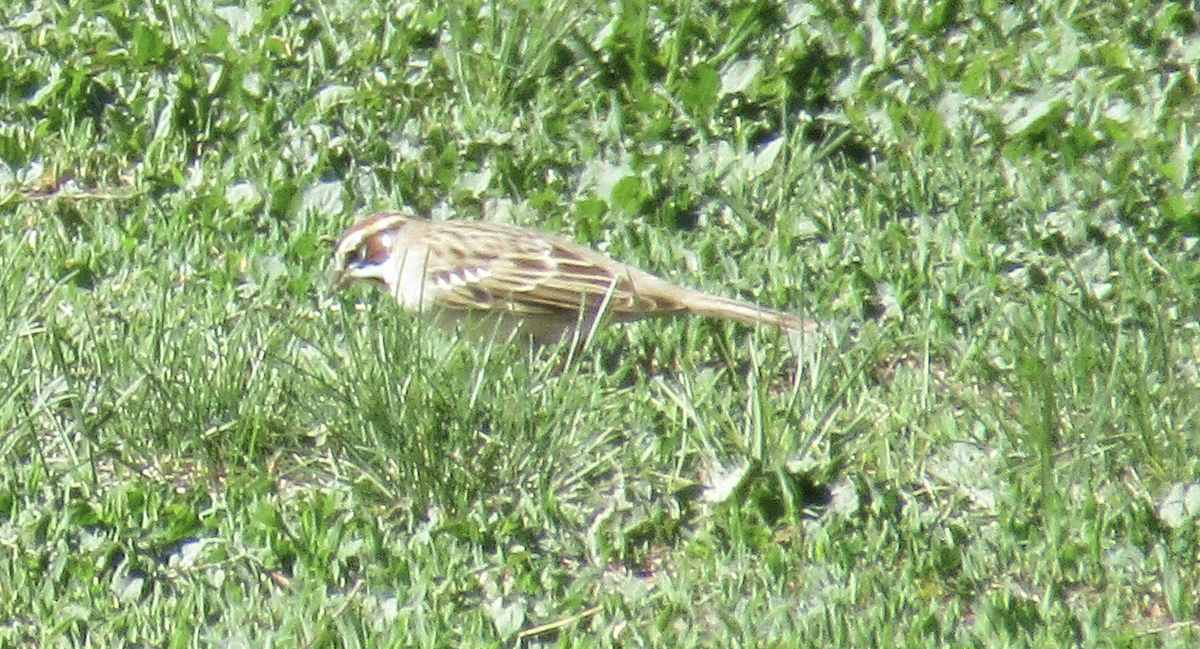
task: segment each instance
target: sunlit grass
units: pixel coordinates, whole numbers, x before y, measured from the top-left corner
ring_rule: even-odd
[[[860,13],[818,3],[585,7],[549,2],[518,7],[354,2],[256,7],[61,5],[36,2],[0,10],[0,215],[0,432],[0,644],[18,646],[513,646],[1194,646],[1197,640],[1198,390],[1195,140],[1194,17],[1172,4],[1005,7],[970,16],[955,5],[888,4]],[[796,350],[780,333],[700,320],[667,320],[608,328],[581,350],[484,346],[426,326],[376,291],[328,292],[330,245],[356,213],[403,203],[439,218],[486,218],[559,232],[683,284],[794,311],[821,323],[820,342]]]

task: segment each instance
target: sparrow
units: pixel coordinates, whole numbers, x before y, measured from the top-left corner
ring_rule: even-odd
[[[345,231],[336,245],[333,264],[335,290],[359,282],[377,285],[387,291],[405,310],[427,316],[443,328],[483,324],[502,339],[521,336],[537,344],[551,344],[577,332],[589,335],[600,317],[619,322],[689,314],[801,332],[810,331],[814,324],[793,315],[676,285],[572,241],[528,228],[478,221],[429,221],[405,211],[372,213]]]

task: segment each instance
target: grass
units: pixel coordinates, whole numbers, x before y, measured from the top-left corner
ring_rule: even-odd
[[[1196,16],[1173,2],[1042,4],[886,2],[859,9],[835,3],[525,3],[279,3],[257,6],[29,2],[0,9],[0,260],[0,579],[0,644],[7,646],[989,646],[1188,647],[1197,644],[1200,344],[1197,314]],[[410,319],[378,292],[328,293],[330,244],[356,213],[402,204],[442,217],[491,218],[560,232],[683,283],[806,314],[837,333],[838,342],[795,353],[777,333],[704,321],[665,321],[610,328],[569,365],[562,350],[483,349]]]

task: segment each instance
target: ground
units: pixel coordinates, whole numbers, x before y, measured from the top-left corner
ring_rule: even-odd
[[[0,284],[0,638],[3,646],[603,646],[1192,647],[1199,643],[1200,385],[1197,16],[1176,3],[818,2],[430,2],[116,3],[27,1],[0,8]],[[584,350],[483,346],[428,327],[367,287],[334,294],[327,280],[333,240],[363,212],[405,205],[431,216],[519,223],[570,237],[682,284],[796,313],[821,323],[821,340],[798,346],[778,332],[692,318],[639,323],[606,329]]]

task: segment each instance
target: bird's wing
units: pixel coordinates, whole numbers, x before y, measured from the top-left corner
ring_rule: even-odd
[[[426,264],[427,289],[435,302],[446,308],[466,310],[503,310],[526,314],[577,313],[581,310],[594,310],[607,303],[606,310],[618,316],[632,317],[667,314],[683,310],[682,306],[668,297],[645,288],[659,288],[664,281],[568,241],[527,230],[477,222],[469,224],[444,223],[430,231],[429,254]]]

